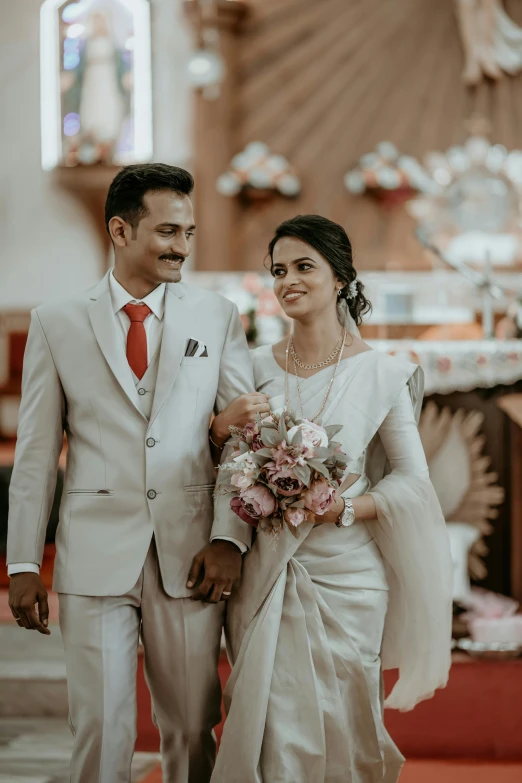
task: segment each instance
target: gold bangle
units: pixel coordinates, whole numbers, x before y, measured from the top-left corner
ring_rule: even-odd
[[[215,442],[212,438],[211,434],[211,430],[209,430],[209,439],[211,443],[216,449],[221,450],[222,450],[223,446],[220,446],[217,444]]]

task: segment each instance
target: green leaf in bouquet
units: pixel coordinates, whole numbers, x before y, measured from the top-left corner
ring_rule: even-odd
[[[246,442],[242,441],[239,444],[240,455],[246,454],[250,451],[250,447]]]
[[[323,463],[317,460],[308,460],[308,465],[314,470],[318,473],[325,477],[325,478],[330,479],[330,475],[328,470]]]
[[[334,452],[332,449],[323,447],[314,447],[314,459],[323,461],[329,458]],[[310,462],[310,460],[307,461]]]
[[[337,434],[343,429],[343,425],[329,425],[324,427],[326,433],[330,441],[331,441],[333,437]]]
[[[279,422],[279,434],[281,438],[281,440],[287,441],[288,437],[288,432],[286,427],[284,414],[283,413],[280,417]]]
[[[263,450],[252,453],[252,458],[255,463],[261,467],[264,467],[271,459],[271,455],[268,449]],[[261,451],[267,452],[264,454],[262,454]]]
[[[280,436],[278,431],[273,429],[269,429],[264,427],[261,430],[260,436],[262,441],[265,446],[277,447],[280,442]]]
[[[272,459],[272,453],[270,449],[268,448],[263,448],[253,453],[256,455],[270,459]]]
[[[305,505],[303,500],[298,500],[296,501],[291,503],[288,507],[291,508],[305,508]]]
[[[297,479],[302,482],[305,486],[309,486],[311,478],[311,468],[307,465],[301,465],[297,464],[293,469],[293,471]]]
[[[277,426],[275,422],[271,420],[264,419],[263,421],[259,412],[256,416],[256,421],[258,425],[260,431],[262,428],[266,429],[277,430]]]
[[[294,435],[293,434],[291,445],[301,445],[303,441],[303,435],[302,430],[298,429]]]
[[[295,413],[291,410],[287,410],[285,413],[286,417],[287,427],[290,428],[294,426],[298,423],[299,420],[296,417]]]

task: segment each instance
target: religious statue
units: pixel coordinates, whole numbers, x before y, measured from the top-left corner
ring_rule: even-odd
[[[63,104],[64,115],[78,118],[74,134],[65,150],[65,162],[72,166],[78,163],[89,164],[101,162],[113,163],[114,153],[124,132],[125,119],[129,116],[130,108],[131,73],[126,52],[120,49],[117,45],[108,14],[98,7],[91,11],[86,21],[85,35],[80,42],[77,68],[62,73]]]
[[[457,14],[464,49],[465,61],[463,80],[469,86],[477,85],[484,76],[494,79],[502,78],[503,72],[513,75],[522,70],[522,29],[512,21],[503,8],[501,0],[456,0]]]

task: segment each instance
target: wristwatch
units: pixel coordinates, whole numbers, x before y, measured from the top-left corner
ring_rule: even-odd
[[[345,506],[343,511],[336,522],[336,526],[340,528],[345,528],[349,527],[354,524],[355,520],[355,513],[352,501],[346,498],[343,498]]]

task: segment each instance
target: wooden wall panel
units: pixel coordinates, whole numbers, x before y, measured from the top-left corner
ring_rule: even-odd
[[[233,253],[228,268],[259,269],[273,230],[280,221],[297,213],[318,212],[344,224],[352,239],[359,268],[426,268],[430,264],[413,235],[414,224],[400,207],[388,212],[368,197],[352,197],[344,189],[343,176],[361,155],[374,149],[379,140],[393,141],[402,152],[420,157],[432,149],[443,149],[463,141],[467,134],[464,121],[479,108],[492,123],[491,139],[513,149],[522,145],[522,77],[506,77],[497,84],[486,82],[471,91],[461,81],[463,58],[453,0],[250,0],[247,19],[236,39],[234,88],[229,109],[233,118],[231,145],[236,152],[250,141],[259,140],[291,159],[303,183],[303,194],[294,201],[278,199],[261,207],[243,206],[235,213]],[[216,182],[204,179],[205,161],[213,150],[203,140],[198,145],[199,186],[213,191]],[[522,2],[507,0],[505,9],[518,24],[522,23]],[[213,208],[217,214],[223,208],[223,197],[215,193]],[[197,259],[200,268],[213,268],[207,259]]]

